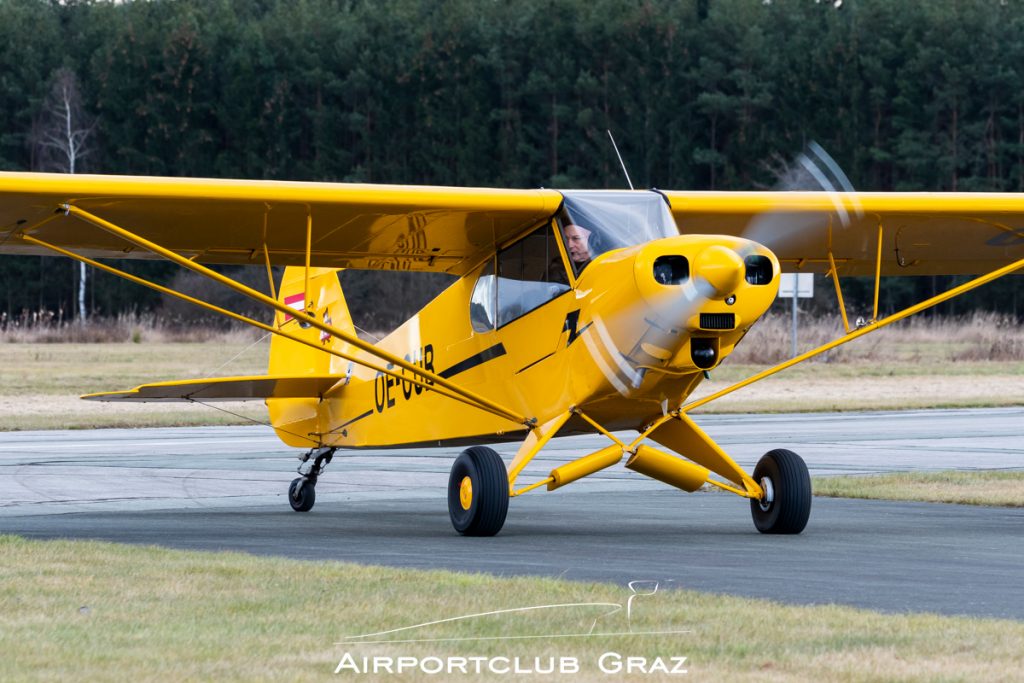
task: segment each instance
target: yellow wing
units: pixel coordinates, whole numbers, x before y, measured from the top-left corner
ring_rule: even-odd
[[[0,173],[0,252],[38,254],[51,253],[18,238],[21,232],[91,257],[150,258],[105,231],[54,211],[62,204],[72,204],[186,256],[208,263],[262,264],[264,247],[275,265],[303,265],[308,217],[312,222],[311,262],[313,266],[448,272],[463,276],[498,245],[513,239],[556,211],[562,196],[553,190],[525,190],[43,174]],[[827,272],[830,251],[840,275],[874,275],[881,237],[881,273],[887,275],[967,274],[984,272],[1024,256],[1024,195],[978,193],[673,192],[666,192],[681,232],[742,235],[766,245],[776,253],[787,271]]]
[[[87,400],[129,402],[198,402],[259,400],[270,398],[320,398],[339,382],[345,379],[345,375],[299,376],[279,376],[267,375],[200,379],[164,382],[141,385],[131,390],[88,394],[80,397]]]
[[[19,231],[90,257],[151,258],[103,230],[55,212],[61,204],[72,204],[183,255],[205,263],[263,264],[265,246],[274,265],[304,265],[308,215],[312,220],[312,266],[390,270],[439,271],[462,275],[496,248],[557,211],[562,195],[551,190],[517,190],[229,180],[16,173],[0,173],[0,252],[44,255],[52,253],[17,238]]]
[[[665,192],[681,233],[742,235],[765,245],[779,257],[785,271],[827,272],[830,249],[840,275],[874,275],[881,231],[881,273],[889,275],[979,274],[1024,258],[1024,194],[992,193],[841,193],[809,192]]]

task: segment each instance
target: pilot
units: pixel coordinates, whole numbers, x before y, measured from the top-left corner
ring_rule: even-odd
[[[576,274],[579,274],[592,258],[590,243],[592,231],[572,223],[567,223],[563,228],[563,236],[568,254]]]

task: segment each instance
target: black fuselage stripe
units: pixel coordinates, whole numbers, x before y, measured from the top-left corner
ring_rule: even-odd
[[[339,426],[333,429],[334,431],[342,429],[352,424],[357,421],[365,418],[370,416],[374,411],[371,409],[360,415]]]
[[[571,345],[574,341],[580,337],[584,332],[588,330],[593,323],[593,321],[587,323],[583,328],[579,330],[573,338],[568,342],[567,346]]]
[[[502,343],[498,343],[476,354],[465,359],[438,373],[441,378],[447,379],[473,368],[495,358],[505,355],[506,351]]]
[[[530,363],[516,372],[517,375],[530,368],[544,360],[554,355],[554,351],[545,355]]]

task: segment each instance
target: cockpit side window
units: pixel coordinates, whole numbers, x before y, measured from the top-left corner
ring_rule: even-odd
[[[470,306],[470,318],[473,329],[478,332],[486,332],[510,322],[535,309],[569,290],[568,279],[553,227],[547,224],[500,252],[483,269],[472,292]],[[495,262],[497,266],[497,276],[495,276]]]
[[[494,259],[492,258],[482,272],[478,279],[471,296],[470,311],[470,317],[473,330],[479,332],[487,332],[494,329],[495,325],[497,304],[496,291],[496,279],[494,273]]]
[[[497,254],[498,269],[497,288],[497,327],[501,326],[529,312],[569,290],[568,281],[561,255],[552,227],[547,224]]]

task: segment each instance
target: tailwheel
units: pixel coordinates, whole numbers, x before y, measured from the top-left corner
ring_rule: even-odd
[[[509,495],[508,475],[503,461],[496,451],[487,447],[477,446],[465,450],[458,457],[452,467],[448,487],[448,507],[453,526],[460,534],[470,536],[493,536],[501,530],[507,514]]]
[[[756,528],[762,533],[783,534],[799,534],[805,527],[809,517],[812,499],[812,490],[808,469],[802,458],[792,451],[776,448],[762,456],[753,471],[753,479],[760,484],[764,492],[764,498],[750,501],[751,511]]]
[[[319,477],[332,459],[337,448],[320,446],[298,456],[301,462],[298,469],[299,477],[291,482],[288,493],[289,502],[293,510],[297,512],[308,512],[313,508],[315,501],[315,487]]]
[[[315,500],[315,483],[304,477],[300,477],[293,480],[289,488],[288,498],[292,509],[298,512],[308,512],[314,506]]]

